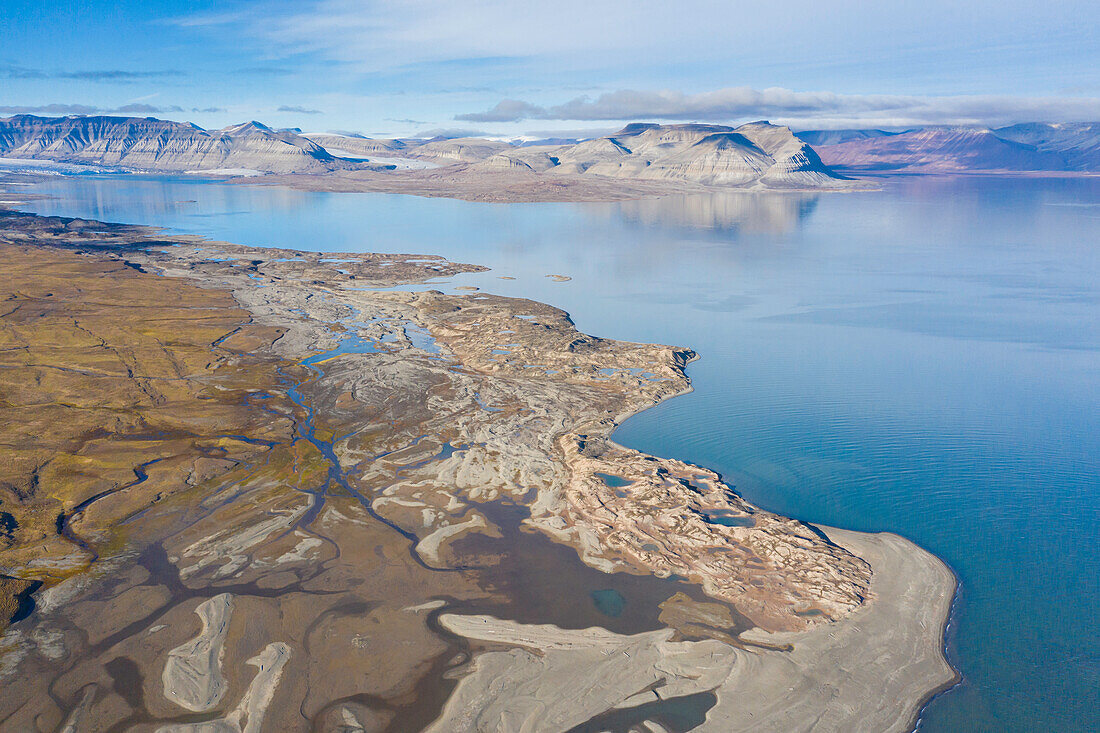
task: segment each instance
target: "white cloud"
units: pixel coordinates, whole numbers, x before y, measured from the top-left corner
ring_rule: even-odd
[[[315,0],[295,4],[290,12],[273,12],[270,6],[225,13],[199,14],[174,20],[178,26],[197,28],[234,27],[270,42],[272,54],[314,53],[368,72],[426,63],[558,55],[597,50],[606,55],[658,42],[679,17],[681,32],[688,33],[681,14],[670,4],[653,0],[639,0],[625,14],[621,3],[602,0],[560,0],[554,3],[493,0],[460,3],[435,0]],[[693,0],[698,12],[721,12],[726,4],[720,0]]]
[[[714,120],[760,118],[835,126],[997,121],[1007,116],[1042,119],[1095,117],[1093,101],[1046,97],[1075,87],[1095,95],[1100,86],[1094,30],[1100,22],[1100,2],[1080,0],[1043,4],[1009,0],[880,0],[777,0],[765,4],[720,0],[470,0],[270,0],[264,3],[227,0],[217,14],[195,15],[175,21],[215,46],[227,44],[254,67],[287,71],[285,84],[256,80],[257,91],[322,108],[327,127],[380,129],[388,118],[417,119],[441,126],[457,112],[463,122],[518,130],[515,120],[611,120],[653,118]],[[1026,95],[1022,98],[964,96],[975,94]],[[789,89],[827,89],[836,93],[793,92]],[[862,94],[885,90],[910,97]],[[660,88],[685,90],[680,92],[628,91]],[[583,90],[594,96],[564,102]]]
[[[829,92],[798,92],[781,88],[756,89],[737,87],[690,95],[679,91],[648,91],[620,90],[595,97],[578,97],[560,105],[544,107],[517,100],[504,100],[485,112],[457,115],[456,120],[472,122],[514,122],[527,119],[590,121],[664,120],[693,121],[733,121],[765,118],[801,127],[902,126],[937,124],[999,125],[1022,121],[1091,121],[1100,119],[1100,97],[1023,97],[1003,95],[927,96],[838,94]]]
[[[106,108],[83,104],[61,103],[53,103],[41,105],[0,105],[0,114],[31,114],[64,116],[73,115],[90,115],[119,114],[132,116],[184,112],[183,108],[177,105],[165,106],[157,106],[141,103],[130,103],[115,107]]]
[[[425,130],[416,133],[411,137],[418,138],[442,138],[451,139],[471,137],[485,137],[490,134],[481,130],[465,128],[434,128]]]
[[[965,77],[976,63],[997,65],[1029,53],[1045,64],[1075,62],[1094,46],[1093,21],[1100,20],[1100,12],[1092,0],[1065,0],[1054,5],[993,0],[967,0],[964,13],[956,0],[884,0],[875,4],[859,0],[780,0],[768,3],[732,3],[727,0],[630,0],[476,0],[468,3],[449,0],[275,0],[263,4],[240,4],[232,11],[187,16],[173,22],[196,30],[230,28],[235,39],[253,38],[260,53],[271,57],[313,55],[362,72],[376,72],[429,64],[467,63],[525,60],[531,68],[553,75],[569,69],[600,73],[630,76],[632,69],[674,66],[697,67],[717,76],[737,74],[746,66],[777,69],[789,65],[808,70],[848,65],[865,75],[884,65],[904,64],[909,76],[937,67],[930,75],[938,78],[945,68]]]

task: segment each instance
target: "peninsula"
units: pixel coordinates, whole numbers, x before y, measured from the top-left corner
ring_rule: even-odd
[[[751,506],[706,468],[638,453],[608,439],[624,417],[691,389],[684,368],[696,355],[687,348],[619,342],[579,333],[565,312],[547,304],[480,293],[445,295],[424,281],[478,268],[427,255],[329,254],[246,247],[139,227],[0,211],[0,244],[10,275],[3,284],[0,406],[3,609],[8,626],[0,641],[0,725],[14,729],[261,730],[605,730],[645,724],[652,730],[909,730],[927,697],[956,679],[941,650],[955,579],[940,560],[898,536],[860,534],[805,524]]]

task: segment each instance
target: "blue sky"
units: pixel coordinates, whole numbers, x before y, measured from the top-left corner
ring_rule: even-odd
[[[210,128],[255,118],[273,125],[395,136],[454,128],[506,135],[610,129],[633,119],[729,122],[766,118],[800,127],[874,126],[970,122],[997,125],[1021,120],[1100,120],[1100,3],[1079,1],[930,0],[741,2],[711,0],[606,2],[602,0],[435,2],[428,0],[272,0],[265,2],[134,0],[3,0],[0,28],[0,114],[116,111],[189,120]]]

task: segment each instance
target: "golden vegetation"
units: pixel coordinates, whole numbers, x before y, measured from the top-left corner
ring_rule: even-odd
[[[287,441],[292,429],[289,403],[278,393],[264,400],[262,409],[248,400],[257,390],[278,385],[280,362],[252,355],[256,347],[280,336],[277,330],[255,326],[227,292],[201,289],[188,281],[144,273],[111,256],[0,242],[6,277],[0,282],[0,526],[1,574],[51,584],[87,566],[107,544],[120,539],[126,518],[171,495],[219,476],[266,450],[265,441]],[[10,618],[27,583],[11,580],[0,583],[2,622]]]

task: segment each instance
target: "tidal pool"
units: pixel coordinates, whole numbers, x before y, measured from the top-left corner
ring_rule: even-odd
[[[601,480],[610,488],[623,488],[631,485],[633,482],[620,476],[600,472],[596,472],[594,475]]]

